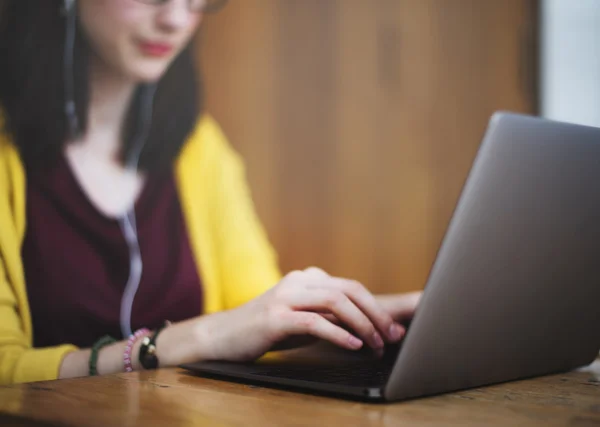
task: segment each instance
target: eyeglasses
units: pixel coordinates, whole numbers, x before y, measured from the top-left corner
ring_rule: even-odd
[[[190,12],[197,13],[208,13],[215,12],[221,8],[229,0],[187,0],[188,8]],[[161,6],[167,4],[172,0],[135,0],[135,1],[149,5],[156,6]]]

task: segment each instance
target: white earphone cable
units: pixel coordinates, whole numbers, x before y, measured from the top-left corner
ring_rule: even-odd
[[[129,276],[121,299],[120,312],[120,326],[123,337],[127,337],[132,334],[131,320],[134,301],[141,281],[143,266],[137,228],[135,208],[135,201],[131,205],[118,221],[128,247],[130,261]],[[64,0],[63,7],[66,23],[65,42],[63,63],[64,69],[64,84],[65,110],[70,138],[76,137],[79,130],[79,125],[74,94],[74,61],[77,21],[76,0]],[[148,85],[141,88],[141,108],[138,126],[139,131],[135,138],[132,150],[127,160],[126,169],[135,173],[138,169],[140,156],[149,134],[153,111],[153,102],[156,89],[156,85]]]
[[[123,216],[118,220],[129,249],[130,259],[130,264],[129,277],[121,300],[120,317],[121,330],[123,337],[128,337],[133,333],[131,323],[134,300],[139,287],[143,270],[143,264],[142,260],[138,234],[134,201]],[[153,85],[142,88],[142,108],[141,115],[140,132],[136,137],[134,145],[126,166],[129,171],[137,171],[141,152],[147,140],[151,123],[153,108],[153,101],[157,86]]]

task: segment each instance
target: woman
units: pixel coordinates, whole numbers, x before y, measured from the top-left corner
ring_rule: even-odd
[[[380,352],[385,342],[398,342],[406,331],[397,321],[413,314],[420,294],[374,297],[358,282],[329,276],[315,267],[281,277],[273,251],[253,210],[240,159],[231,149],[215,122],[203,113],[191,53],[191,41],[204,15],[217,4],[203,0],[10,0],[4,6],[0,31],[0,56],[5,60],[0,72],[0,101],[3,126],[0,141],[0,378],[1,384],[101,374],[174,365],[203,359],[251,360],[293,336],[310,335],[353,350],[368,346]]]

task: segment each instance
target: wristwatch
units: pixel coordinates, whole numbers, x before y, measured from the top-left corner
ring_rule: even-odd
[[[165,321],[151,336],[147,336],[143,338],[140,348],[139,353],[139,361],[142,367],[147,370],[152,369],[156,369],[159,365],[159,361],[157,355],[156,341],[158,336],[163,329],[170,325],[170,321]]]

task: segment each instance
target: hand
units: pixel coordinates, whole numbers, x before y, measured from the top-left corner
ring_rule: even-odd
[[[382,295],[374,295],[376,300],[382,308],[385,311],[397,322],[404,327],[412,320],[422,295],[422,291],[414,291],[416,292]],[[311,344],[316,340],[309,336],[302,336],[289,339],[279,343],[272,350],[283,350],[296,348]],[[334,315],[323,315],[334,324],[342,324]],[[376,351],[376,355],[380,355],[380,352]]]
[[[422,295],[422,291],[413,292],[400,294],[376,295],[375,298],[381,307],[397,322],[402,323],[411,320],[414,315]]]
[[[219,360],[242,361],[252,360],[285,341],[289,344],[307,343],[306,337],[322,338],[345,348],[355,350],[363,347],[364,341],[380,355],[384,341],[391,343],[400,341],[406,330],[394,321],[408,320],[413,316],[422,292],[373,297],[363,286],[354,281],[331,277],[321,270],[312,268],[302,272],[290,273],[275,287],[260,297],[237,309],[191,319],[171,326],[159,335],[157,348],[161,366],[175,366],[200,360]],[[85,376],[88,371],[89,350],[80,350],[66,355],[60,367],[59,378]],[[98,363],[98,371],[103,374],[122,371],[122,358],[125,342],[119,342],[102,350]],[[348,327],[359,335],[359,339],[340,326]]]
[[[211,350],[208,355],[203,351],[204,358],[234,361],[253,360],[268,351],[276,344],[290,337],[308,335],[326,340],[346,349],[358,350],[365,344],[374,349],[382,350],[385,342],[391,343],[397,342],[403,337],[405,329],[392,320],[389,310],[383,309],[372,294],[362,285],[355,281],[332,277],[319,269],[311,268],[304,271],[291,272],[276,286],[258,298],[236,309],[199,319],[197,331],[201,338],[199,342],[210,343]],[[355,332],[357,336],[336,324],[338,320]]]

